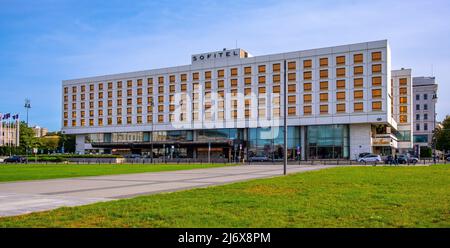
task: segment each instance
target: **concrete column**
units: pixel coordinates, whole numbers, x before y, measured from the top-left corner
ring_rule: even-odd
[[[305,126],[301,126],[300,129],[300,138],[301,156],[301,160],[306,160],[306,130]]]
[[[371,132],[371,125],[372,124],[369,123],[365,124],[353,124],[349,125],[350,133],[350,159],[356,159],[360,153],[367,152],[372,153]]]
[[[81,134],[80,135],[76,135],[76,153],[79,154],[85,154],[85,135]]]

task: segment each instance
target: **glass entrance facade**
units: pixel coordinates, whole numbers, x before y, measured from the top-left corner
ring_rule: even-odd
[[[306,131],[307,159],[332,159],[349,158],[349,129],[348,125],[322,125],[320,126],[310,126],[306,127]]]
[[[283,137],[284,127],[271,127],[266,128],[252,128],[248,129],[248,157],[265,157],[270,160],[272,159],[276,160],[279,159],[283,159],[284,155],[283,142]],[[296,160],[300,157],[297,154],[297,150],[300,150],[300,127],[288,127],[288,136],[287,143],[288,149],[287,153],[289,158],[287,159]]]

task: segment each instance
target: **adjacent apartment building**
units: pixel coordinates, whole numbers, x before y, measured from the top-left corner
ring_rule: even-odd
[[[288,140],[287,149],[289,159],[355,159],[361,152],[372,152],[390,154],[400,149],[411,148],[412,94],[410,69],[391,72],[390,51],[387,40],[259,56],[253,56],[243,49],[225,50],[191,55],[191,64],[182,66],[68,80],[62,81],[62,132],[76,135],[76,149],[78,153],[94,152],[120,154],[128,153],[179,158],[202,158],[207,156],[233,159],[238,157],[246,159],[256,156],[278,159],[283,158],[284,107],[286,107]]]
[[[436,110],[437,94],[438,86],[435,81],[435,77],[413,77],[414,119],[413,125],[414,133],[414,145],[418,150],[418,147],[425,146],[431,147],[432,145],[433,130],[435,129],[436,123]]]

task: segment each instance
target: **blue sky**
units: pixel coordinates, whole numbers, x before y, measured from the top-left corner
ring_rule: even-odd
[[[445,95],[450,89],[450,1],[410,1],[359,1],[355,0],[317,1],[279,1],[275,0],[243,1],[186,0],[176,1],[148,1],[44,0],[38,1],[0,0],[0,112],[18,112],[25,119],[24,101],[25,97],[31,98],[30,124],[47,127],[51,130],[59,130],[61,113],[61,80],[91,76],[189,64],[191,54],[236,47],[236,43],[254,55],[260,55],[383,39],[388,39],[391,46],[393,68],[413,68],[413,76],[429,76],[433,73],[439,84],[438,118],[442,119],[446,114],[450,114],[450,98]]]

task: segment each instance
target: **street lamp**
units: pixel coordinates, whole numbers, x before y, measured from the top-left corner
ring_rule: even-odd
[[[286,60],[284,60],[284,80],[283,85],[284,83],[283,90],[283,96],[284,110],[283,108],[284,115],[283,113],[284,119],[284,130],[283,135],[284,145],[284,149],[283,167],[283,174],[286,175],[287,173],[287,87]]]
[[[151,109],[151,118],[152,116],[151,125],[151,132],[150,136],[151,140],[151,163],[153,163],[153,124],[154,126],[153,119],[153,111],[154,113],[153,108],[154,104],[153,103],[153,96],[150,103]]]
[[[433,130],[435,130],[436,126],[436,114],[437,116],[436,109],[437,95],[436,91],[435,91],[432,97],[433,103],[434,116],[433,123]],[[433,148],[433,162],[436,163],[436,143],[434,139],[435,139],[434,134],[433,136],[433,140],[432,144]]]
[[[26,122],[28,128],[28,112],[31,107],[31,103],[29,99],[27,98],[26,97],[24,106],[26,109]]]

